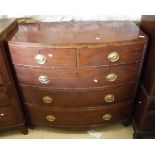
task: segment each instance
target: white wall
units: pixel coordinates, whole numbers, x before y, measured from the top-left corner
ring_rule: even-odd
[[[68,21],[73,20],[77,21],[88,20],[99,20],[97,21],[104,20],[130,20],[139,22],[141,19],[141,15],[116,15],[118,16],[112,15],[94,15],[90,16],[92,15],[86,16],[86,15],[84,16],[70,15],[65,16],[61,15],[38,15],[32,16],[34,15],[30,16],[23,16],[15,15],[17,16],[5,15],[0,15],[0,19],[3,18],[16,18],[31,17],[41,21]]]

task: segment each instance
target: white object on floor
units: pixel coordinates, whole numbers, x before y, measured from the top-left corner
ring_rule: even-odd
[[[94,130],[90,130],[86,132],[88,133],[88,134],[98,139],[101,138],[102,134],[101,132],[98,132]]]

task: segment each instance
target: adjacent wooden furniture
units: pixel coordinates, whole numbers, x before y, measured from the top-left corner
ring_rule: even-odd
[[[27,134],[27,130],[25,126],[25,122],[23,114],[21,107],[21,103],[15,85],[10,66],[9,61],[7,54],[7,49],[5,46],[5,42],[6,40],[12,33],[17,26],[17,24],[16,20],[0,20],[0,131],[8,130],[11,129],[16,128],[22,131],[24,133],[22,134]]]
[[[144,64],[143,72],[141,81],[141,85],[138,92],[136,104],[137,106],[135,113],[134,121],[133,123],[135,132],[134,133],[134,138],[146,138],[149,136],[155,136],[155,16],[153,15],[148,15],[146,16],[142,16],[141,28],[149,37],[149,41],[146,56],[146,60]]]
[[[8,39],[8,43],[13,64],[24,105],[27,116],[29,126],[42,125],[72,130],[85,130],[91,128],[112,124],[117,122],[121,122],[125,125],[129,124],[138,82],[140,76],[147,43],[147,36],[132,22],[61,22],[57,23],[43,23],[23,24],[19,25],[14,35]]]

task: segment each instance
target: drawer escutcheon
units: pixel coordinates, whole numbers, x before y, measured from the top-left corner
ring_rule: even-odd
[[[35,57],[35,59],[36,63],[41,64],[45,64],[47,60],[45,56],[42,54],[37,54]]]
[[[44,83],[45,84],[49,82],[49,78],[46,76],[42,75],[38,77],[39,82]]]
[[[43,102],[46,103],[52,103],[52,98],[49,96],[44,96],[43,98]]]
[[[116,80],[117,79],[117,75],[115,73],[111,73],[106,76],[107,81],[112,82]]]
[[[114,101],[114,95],[113,94],[109,94],[105,96],[105,101],[108,103],[110,103]]]
[[[55,116],[51,115],[47,115],[46,118],[49,122],[51,122],[55,121],[56,117],[55,119]]]
[[[102,119],[103,117],[103,121],[104,120],[108,121],[109,120],[113,117],[112,116],[110,113],[106,113],[108,114],[103,115]]]
[[[111,62],[115,62],[119,60],[119,53],[115,51],[111,52],[108,56],[108,60]]]

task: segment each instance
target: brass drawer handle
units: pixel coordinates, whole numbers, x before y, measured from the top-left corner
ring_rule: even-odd
[[[115,73],[111,73],[106,76],[107,81],[112,82],[116,80],[117,79],[117,75]]]
[[[41,64],[45,64],[47,60],[45,56],[42,54],[37,54],[35,57],[35,59],[36,63]]]
[[[52,103],[52,98],[49,96],[44,96],[43,98],[43,102],[46,103]]]
[[[111,62],[115,62],[119,60],[119,53],[115,51],[111,52],[108,56],[108,60]]]
[[[104,120],[108,121],[109,120],[113,117],[112,116],[110,113],[106,113],[108,114],[103,115],[102,119],[103,117],[103,121]]]
[[[109,94],[105,96],[105,101],[108,103],[110,103],[114,101],[114,95],[113,94]]]
[[[51,122],[55,121],[56,117],[55,119],[55,116],[51,115],[47,115],[46,118],[49,122]]]
[[[49,78],[46,76],[42,75],[38,77],[39,82],[44,83],[45,83],[45,84],[49,82]]]

